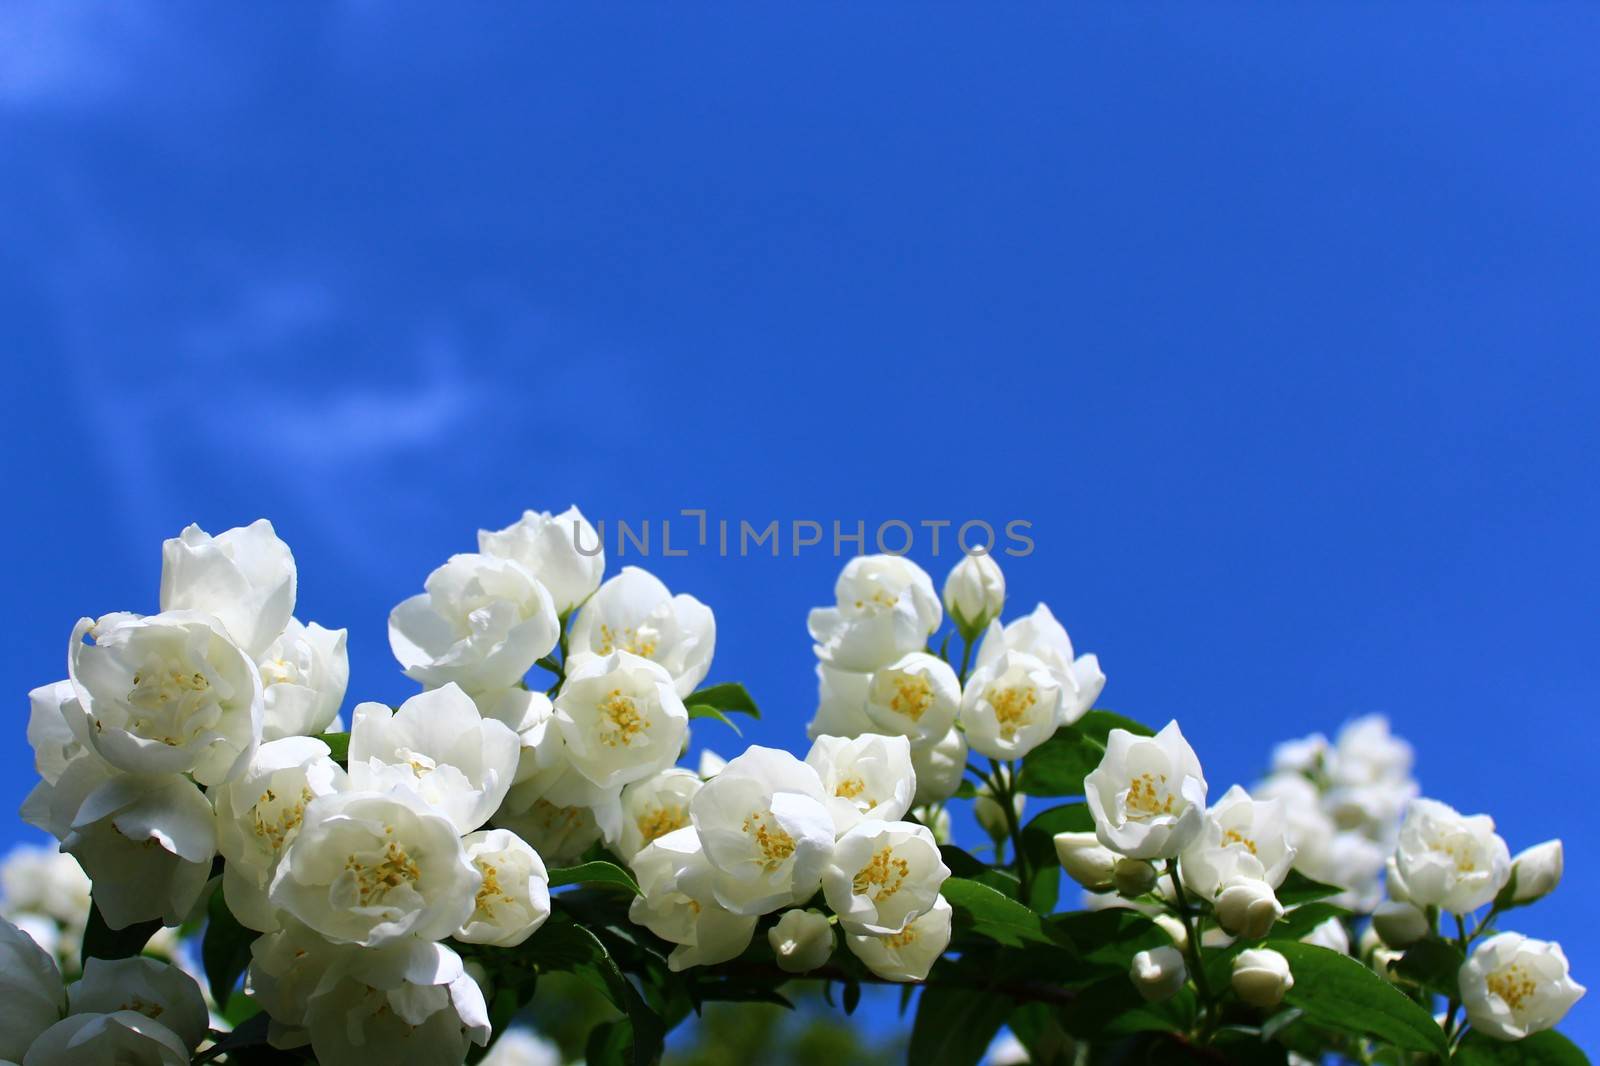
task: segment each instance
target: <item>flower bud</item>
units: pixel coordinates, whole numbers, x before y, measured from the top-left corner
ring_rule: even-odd
[[[1562,843],[1558,838],[1532,846],[1522,851],[1513,859],[1514,901],[1518,903],[1528,903],[1541,898],[1554,890],[1562,878],[1564,867],[1564,857]]]
[[[1235,877],[1224,884],[1214,903],[1217,918],[1223,929],[1236,936],[1252,939],[1265,936],[1284,912],[1270,885],[1256,878]]]
[[[1120,858],[1116,861],[1113,871],[1113,880],[1118,892],[1126,898],[1132,899],[1144,895],[1156,887],[1159,876],[1153,864],[1141,859]]]
[[[943,588],[943,601],[946,609],[964,636],[970,639],[1001,614],[1005,597],[1005,581],[999,566],[989,553],[978,555],[967,555],[950,571]]]
[[[1259,1008],[1269,1009],[1278,1005],[1294,984],[1293,976],[1287,959],[1281,953],[1268,949],[1247,949],[1236,956],[1233,963],[1231,983],[1234,991],[1243,1002]]]
[[[1187,930],[1180,919],[1169,914],[1157,914],[1152,919],[1171,939],[1175,948],[1181,952],[1188,950],[1189,941]]]
[[[1137,953],[1133,958],[1130,970],[1130,978],[1142,997],[1149,1002],[1159,1002],[1170,998],[1180,991],[1187,979],[1187,970],[1183,957],[1175,947],[1158,947]]]
[[[785,911],[767,934],[779,968],[790,973],[804,973],[824,965],[830,958],[835,946],[833,929],[827,918],[818,911],[797,909]]]
[[[1059,862],[1070,877],[1084,888],[1092,892],[1103,892],[1113,887],[1113,873],[1120,857],[1100,844],[1095,832],[1065,832],[1054,835],[1053,840]]]
[[[1390,900],[1379,905],[1372,916],[1372,927],[1381,941],[1390,948],[1399,949],[1407,947],[1427,937],[1433,930],[1424,912],[1414,904]]]

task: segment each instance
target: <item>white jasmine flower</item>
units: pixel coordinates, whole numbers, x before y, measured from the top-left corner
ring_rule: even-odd
[[[345,629],[329,630],[315,623],[304,624],[291,617],[282,633],[271,644],[256,664],[262,680],[264,704],[263,739],[272,740],[295,735],[313,735],[327,731],[336,719],[347,688],[349,669]]]
[[[553,719],[553,702],[544,694],[520,686],[472,696],[482,716],[504,724],[518,736],[519,756],[512,787],[532,783],[534,793],[540,793],[569,769],[564,739]]]
[[[189,1050],[178,1036],[165,1026],[135,1011],[117,1011],[112,1013],[74,1014],[55,1024],[35,1041],[21,1061],[27,1066],[187,1066],[190,1060]]]
[[[173,1032],[192,1053],[205,1038],[209,1025],[209,1014],[204,995],[195,979],[178,967],[154,958],[134,957],[116,960],[86,958],[82,977],[69,989],[69,1009],[72,1014],[101,1013],[132,1011],[159,1022]]]
[[[481,1066],[563,1066],[563,1059],[559,1046],[537,1033],[521,1028],[512,1028],[502,1033],[494,1042],[487,1054],[481,1061]]]
[[[317,798],[306,806],[299,834],[287,846],[269,890],[270,902],[332,941],[373,947],[408,935],[432,940],[452,934],[472,913],[482,877],[465,854],[455,824],[409,792],[402,790],[387,793],[345,792]]]
[[[515,686],[538,659],[555,649],[560,633],[555,607],[547,589],[516,561],[482,554],[458,554],[430,574],[425,584],[425,591],[402,602],[389,615],[390,648],[408,676],[431,688],[454,682],[469,692],[486,692]]]
[[[645,846],[667,833],[690,826],[689,802],[702,786],[701,778],[689,770],[670,768],[625,787],[621,794],[622,816],[621,834],[616,850],[625,861],[630,861]]]
[[[670,969],[676,972],[693,966],[714,964],[737,957],[751,941],[757,917],[738,914],[719,904],[712,886],[719,876],[709,863],[694,828],[678,829],[654,840],[636,855],[632,864],[642,894],[630,903],[629,918],[676,945],[668,959]]]
[[[1473,1029],[1497,1040],[1517,1040],[1557,1025],[1587,989],[1571,979],[1568,962],[1559,945],[1509,932],[1491,936],[1478,944],[1459,972],[1461,998]]]
[[[1321,771],[1326,765],[1330,757],[1331,747],[1327,737],[1320,733],[1310,735],[1277,744],[1272,750],[1271,765],[1274,773],[1304,775]]]
[[[688,594],[673,595],[657,577],[637,567],[624,567],[621,572],[601,585],[574,619],[568,637],[574,661],[588,654],[606,658],[620,651],[652,661],[667,670],[681,699],[692,693],[709,672],[715,645],[715,619],[710,609]]]
[[[909,810],[915,789],[910,746],[905,737],[867,734],[853,739],[824,736],[817,738],[804,761],[818,774],[837,833],[845,833],[866,817],[891,822],[900,818]]]
[[[1234,877],[1251,877],[1264,881],[1272,888],[1280,886],[1292,866],[1296,851],[1289,843],[1287,818],[1281,801],[1275,799],[1255,800],[1242,787],[1234,785],[1209,809],[1202,833],[1182,852],[1181,875],[1185,885],[1207,898],[1214,897],[1224,881]]]
[[[1402,823],[1396,855],[1396,865],[1411,901],[1422,906],[1436,905],[1454,914],[1465,914],[1491,901],[1508,880],[1511,866],[1509,852],[1504,840],[1494,832],[1494,820],[1485,814],[1466,818],[1445,804],[1421,798],[1411,804]]]
[[[819,662],[815,668],[818,681],[818,706],[807,728],[807,737],[813,740],[822,735],[851,737],[881,730],[867,712],[867,702],[872,675],[836,669]]]
[[[223,888],[230,912],[247,928],[268,932],[277,927],[277,919],[266,894],[284,850],[300,831],[306,806],[318,797],[334,794],[347,788],[347,774],[331,759],[328,745],[311,737],[289,737],[263,744],[242,776],[213,790],[212,798],[217,814],[217,846],[224,859]]]
[[[691,820],[704,846],[707,861],[725,876],[717,879],[716,898],[725,906],[741,914],[757,915],[809,899],[819,886],[834,845],[835,827],[827,808],[827,796],[815,770],[783,750],[752,746],[697,792],[690,804]]]
[[[1280,953],[1269,949],[1246,949],[1233,959],[1231,983],[1234,991],[1244,1003],[1263,1009],[1270,1009],[1277,1006],[1295,983],[1288,960]]]
[[[961,632],[969,639],[1002,614],[1005,598],[1005,580],[1000,568],[991,554],[986,552],[980,555],[966,554],[948,574],[942,590],[944,607]]]
[[[942,860],[937,844],[928,828],[913,823],[881,821],[874,818],[861,821],[837,841],[831,862],[822,875],[822,887],[829,906],[849,931],[886,935],[900,932],[911,921],[930,910],[950,872]]]
[[[1091,708],[1103,690],[1106,680],[1095,654],[1076,656],[1068,634],[1045,604],[1039,604],[1033,613],[1003,627],[996,621],[991,621],[975,662],[975,669],[985,668],[1008,651],[1029,655],[1041,661],[1056,679],[1061,692],[1058,725],[1072,724]]]
[[[257,938],[251,945],[251,960],[246,977],[246,991],[270,1018],[269,1041],[276,1048],[300,1047],[310,1041],[304,1027],[306,1010],[312,996],[322,987],[325,976],[336,969],[343,957],[366,949],[331,942],[289,916],[277,930]]]
[[[492,1032],[482,990],[467,972],[459,956],[444,945],[412,941],[395,944],[383,950],[340,953],[338,966],[323,978],[321,989],[310,999],[305,1012],[305,1029],[318,1062],[325,1066],[370,1066],[375,1062],[455,1063],[465,1061],[470,1045],[486,1045]]]
[[[1099,838],[1108,848],[1130,857],[1151,859],[1176,857],[1203,830],[1207,788],[1199,761],[1174,720],[1153,737],[1141,737],[1121,729],[1113,729],[1108,736],[1106,753],[1098,767],[1085,777],[1084,788]]]
[[[667,670],[650,660],[619,649],[607,655],[582,657],[569,671],[554,705],[554,718],[565,741],[567,757],[573,767],[600,788],[612,788],[644,779],[673,764],[683,749],[688,734],[688,714]]]
[[[1130,967],[1130,979],[1142,997],[1149,1002],[1159,1002],[1169,999],[1180,991],[1187,980],[1188,974],[1183,956],[1174,947],[1162,946],[1138,952],[1133,958]]]
[[[825,965],[833,953],[835,942],[832,924],[820,911],[797,909],[786,910],[768,932],[768,938],[779,968],[789,973],[805,973]]]
[[[865,711],[873,732],[906,736],[915,747],[932,744],[945,737],[955,725],[961,705],[961,687],[954,669],[947,662],[921,651],[910,653],[871,674],[866,691]]]
[[[1219,925],[1230,934],[1248,939],[1256,939],[1266,936],[1273,926],[1284,914],[1284,909],[1277,899],[1272,886],[1258,877],[1236,875],[1225,881],[1216,892],[1214,906]]]
[[[953,796],[959,788],[964,777],[968,755],[968,746],[964,734],[958,729],[951,729],[942,739],[930,746],[912,748],[911,755],[916,787],[913,802],[919,805],[943,802]]]
[[[518,735],[500,721],[484,718],[471,698],[454,683],[410,697],[395,711],[380,703],[362,703],[354,709],[348,755],[351,788],[358,791],[379,791],[407,787],[451,821],[459,834],[481,827],[500,806],[512,784],[522,751]]]
[[[496,829],[469,834],[462,842],[468,859],[481,875],[481,886],[476,894],[474,910],[454,936],[461,941],[511,947],[521,944],[541,926],[551,913],[548,872],[542,859],[528,844],[509,830]]]
[[[516,523],[498,531],[480,530],[478,534],[479,549],[483,554],[511,559],[519,563],[550,591],[558,615],[565,617],[593,594],[600,584],[604,569],[605,559],[599,536],[577,507],[573,506],[558,515],[527,510]]]
[[[949,945],[951,933],[952,907],[939,895],[931,909],[912,921],[900,932],[882,936],[865,933],[845,933],[846,946],[877,976],[894,981],[922,981]]]
[[[63,1017],[67,1008],[67,998],[58,967],[50,955],[14,924],[0,919],[0,1058],[20,1063],[35,1038]]]
[[[1113,886],[1113,875],[1119,856],[1102,845],[1095,832],[1064,832],[1054,835],[1053,841],[1059,862],[1071,878],[1088,891],[1097,893],[1109,891]]]
[[[297,576],[293,555],[266,519],[260,519],[248,526],[230,529],[214,537],[192,524],[164,543],[160,598],[161,611],[197,611],[218,619],[227,635],[253,660],[260,657],[289,623],[295,605]]]
[[[1386,946],[1397,949],[1405,948],[1431,935],[1435,930],[1434,924],[1430,923],[1424,911],[1410,902],[1390,900],[1380,904],[1373,914],[1371,927]]]
[[[526,805],[510,804],[495,816],[494,825],[511,830],[530,844],[549,864],[560,865],[574,861],[605,835],[596,808],[579,804],[560,803],[541,797],[530,801]]]
[[[179,775],[117,775],[102,779],[83,798],[62,841],[62,850],[73,855],[93,882],[98,907],[112,930],[159,917],[167,925],[178,925],[195,906],[208,879],[216,848],[215,816],[210,803],[193,783]]]
[[[80,620],[71,636],[69,671],[77,701],[61,705],[75,734],[111,764],[133,773],[191,773],[204,786],[225,781],[243,770],[261,737],[263,708],[262,683],[253,662],[208,616],[185,610],[144,617],[124,613]]]
[[[1515,878],[1514,898],[1516,902],[1525,903],[1537,900],[1552,892],[1559,885],[1564,869],[1564,854],[1561,840],[1554,839],[1530,847],[1517,854],[1512,861]]]
[[[904,557],[880,554],[859,556],[847,562],[835,584],[836,606],[812,609],[807,622],[819,660],[835,669],[869,673],[891,663],[910,652],[924,650],[928,638],[939,626],[943,612],[929,576],[917,565]]]
[[[971,748],[991,758],[1003,760],[1019,759],[1052,736],[1060,722],[1063,689],[1059,680],[1040,659],[1026,653],[1008,650],[979,666],[970,677],[963,691],[960,720]]]

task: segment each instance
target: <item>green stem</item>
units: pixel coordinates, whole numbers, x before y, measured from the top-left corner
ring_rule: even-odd
[[[1028,883],[1028,873],[1025,853],[1022,845],[1020,824],[1015,807],[1015,783],[1016,779],[1015,764],[1010,762],[1004,772],[998,761],[991,758],[990,762],[992,775],[991,792],[1002,807],[1012,847],[1014,865],[1020,883],[1026,891]]]
[[[1179,876],[1177,863],[1169,858],[1166,862],[1166,869],[1173,886],[1178,916],[1185,931],[1192,973],[1205,1013],[1205,1017],[1200,1040],[1207,1043],[1220,1017],[1215,999],[1212,994],[1204,965],[1200,931],[1191,919],[1187,897]]]
[[[972,640],[963,633],[963,651],[958,676],[959,683],[964,686],[967,680],[973,644]]]
[[[1449,997],[1447,1012],[1444,1024],[1444,1028],[1447,1038],[1453,1036],[1456,1031],[1456,1023],[1457,1015],[1461,1005],[1458,994],[1454,994]],[[1454,918],[1457,934],[1456,940],[1463,954],[1467,952],[1470,941],[1462,916],[1455,913]]]

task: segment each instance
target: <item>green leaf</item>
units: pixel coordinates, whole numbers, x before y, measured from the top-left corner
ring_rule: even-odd
[[[312,738],[322,742],[328,746],[332,760],[342,766],[347,764],[350,735],[347,731],[338,733],[324,733]]]
[[[1027,907],[987,884],[965,878],[951,877],[944,882],[941,893],[954,910],[957,917],[979,934],[1006,945],[1016,947],[1027,941],[1054,943],[1038,915]]]
[[[83,940],[82,955],[85,959],[92,957],[110,960],[133,957],[141,954],[150,938],[164,925],[158,918],[134,924],[115,931],[108,926],[96,902],[91,907]]]
[[[1448,1046],[1443,1031],[1426,1010],[1358,961],[1340,953],[1296,941],[1272,940],[1265,945],[1287,958],[1295,981],[1284,1002],[1303,1011],[1306,1019],[1322,1026],[1382,1039],[1405,1050],[1444,1054]]]
[[[203,966],[214,1002],[226,1008],[230,1003],[234,989],[251,959],[251,946],[260,934],[241,925],[228,908],[220,885],[212,894],[207,907],[208,917],[201,952]]]
[[[593,932],[563,916],[553,916],[527,943],[527,954],[543,969],[569,971],[605,995],[612,1005],[625,1014],[632,1046],[631,1061],[637,1066],[647,1066],[660,1058],[665,1034],[661,1019],[645,1002],[608,952],[604,944]],[[605,1047],[612,1048],[619,1037],[605,1037]]]
[[[1317,902],[1295,906],[1288,910],[1284,917],[1275,924],[1268,935],[1281,939],[1299,939],[1311,933],[1314,929],[1330,919],[1342,920],[1351,917],[1348,910],[1329,903]]]
[[[913,1026],[906,1061],[925,1066],[973,1066],[978,1063],[1013,1005],[1009,998],[978,989],[936,986],[930,985],[922,990]]]
[[[1296,870],[1291,870],[1276,892],[1279,902],[1286,907],[1320,900],[1342,893],[1345,889],[1313,880]]]
[[[1152,731],[1139,723],[1107,711],[1095,710],[1089,712],[1072,725],[1059,728],[1054,735],[1025,756],[1019,781],[1020,791],[1032,796],[1075,796],[1083,794],[1083,778],[1098,766],[1106,751],[1106,740],[1112,730],[1119,728],[1144,736],[1152,735]]]
[[[1390,964],[1391,971],[1402,978],[1448,997],[1457,996],[1459,991],[1459,970],[1465,960],[1463,953],[1457,945],[1433,936],[1410,946],[1401,958]]]
[[[554,888],[575,884],[587,884],[613,886],[626,889],[636,896],[641,894],[636,882],[628,872],[611,862],[597,860],[570,867],[558,868],[549,871],[549,887]]]
[[[730,682],[705,687],[693,692],[684,702],[691,706],[697,704],[709,706],[725,712],[734,712],[746,714],[757,719],[762,716],[756,704],[742,684],[735,682]]]
[[[687,705],[689,719],[710,718],[718,720],[729,727],[738,735],[742,736],[742,732],[737,725],[720,710],[707,704],[695,703]]]
[[[1108,908],[1100,911],[1069,912],[1051,917],[1046,924],[1055,940],[1069,944],[1079,957],[1081,966],[1087,965],[1109,970],[1125,979],[1133,956],[1142,950],[1171,945],[1171,936],[1148,916],[1128,908]]]
[[[1469,1031],[1450,1061],[1461,1066],[1588,1066],[1589,1058],[1565,1036],[1553,1030],[1546,1030],[1514,1042],[1496,1041],[1476,1031]]]

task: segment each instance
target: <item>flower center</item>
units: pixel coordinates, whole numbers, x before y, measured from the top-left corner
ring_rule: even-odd
[[[858,776],[852,776],[841,779],[836,786],[835,793],[837,797],[853,800],[862,795],[866,788],[864,780]]]
[[[269,787],[263,792],[250,812],[252,827],[256,836],[264,840],[273,853],[280,853],[285,845],[288,838],[301,824],[305,807],[313,798],[313,792],[303,785],[297,802],[284,802],[275,790]]]
[[[644,658],[652,658],[658,647],[657,636],[651,629],[626,628],[619,631],[604,623],[600,624],[601,643],[597,654],[608,655],[619,648]]]
[[[1133,778],[1130,783],[1125,802],[1125,809],[1129,816],[1141,819],[1172,813],[1175,799],[1166,787],[1167,775],[1144,773]]]
[[[890,935],[883,938],[883,942],[890,948],[903,948],[916,941],[919,935],[914,922],[909,924],[899,933]]]
[[[639,713],[635,700],[623,694],[620,689],[614,689],[598,705],[602,718],[599,734],[601,742],[611,747],[632,745],[633,738],[649,728],[649,721]]]
[[[279,684],[299,683],[300,679],[300,671],[297,666],[282,658],[276,658],[260,664],[259,669],[264,687]]]
[[[660,805],[649,809],[637,819],[637,825],[642,837],[642,843],[646,845],[668,833],[688,826],[690,822],[686,808],[679,806]]]
[[[899,676],[894,682],[895,693],[890,702],[890,706],[893,711],[908,718],[917,723],[934,701],[933,685],[923,676]]]
[[[1001,738],[1008,741],[1012,740],[1020,729],[1029,723],[1031,709],[1038,701],[1037,692],[1031,684],[1004,687],[992,686],[985,695],[994,710]]]
[[[396,750],[396,756],[401,760],[403,764],[408,766],[416,777],[420,778],[436,769],[438,765],[436,761],[421,753],[403,747]]]
[[[421,877],[420,868],[399,844],[391,840],[375,862],[362,862],[362,856],[355,854],[349,856],[345,868],[355,876],[360,905],[365,906],[382,902],[390,890],[409,884],[415,884]]]
[[[1489,991],[1504,1001],[1513,1012],[1520,1011],[1526,1002],[1537,992],[1538,983],[1521,964],[1514,963],[1492,973],[1487,977],[1486,982]]]
[[[758,811],[746,818],[742,827],[743,831],[754,838],[761,857],[763,869],[768,873],[774,872],[795,853],[794,838],[781,828],[770,811]]]
[[[1438,850],[1449,857],[1455,866],[1458,873],[1474,873],[1477,869],[1477,862],[1476,851],[1471,841],[1452,837],[1439,845]]]
[[[1236,829],[1228,829],[1223,833],[1222,842],[1224,847],[1237,844],[1245,848],[1253,855],[1257,854],[1257,846],[1254,840],[1245,836]]]
[[[498,871],[496,867],[485,860],[479,859],[475,863],[482,876],[482,884],[475,898],[476,914],[481,914],[486,921],[492,921],[493,907],[496,902],[509,904],[515,902],[515,898],[504,892],[498,881]]]
[[[144,713],[133,717],[129,727],[139,735],[172,746],[180,746],[197,736],[210,721],[189,721],[212,700],[210,680],[201,672],[160,667],[136,672],[132,678],[132,688],[127,696],[128,703]]]
[[[868,863],[854,876],[852,888],[855,895],[870,895],[874,902],[881,902],[894,894],[909,875],[909,864],[906,860],[894,857],[892,848],[886,847],[876,852]]]
[[[854,607],[859,611],[866,611],[874,613],[880,610],[892,609],[899,602],[899,596],[880,588],[875,590],[867,597],[854,600]]]

